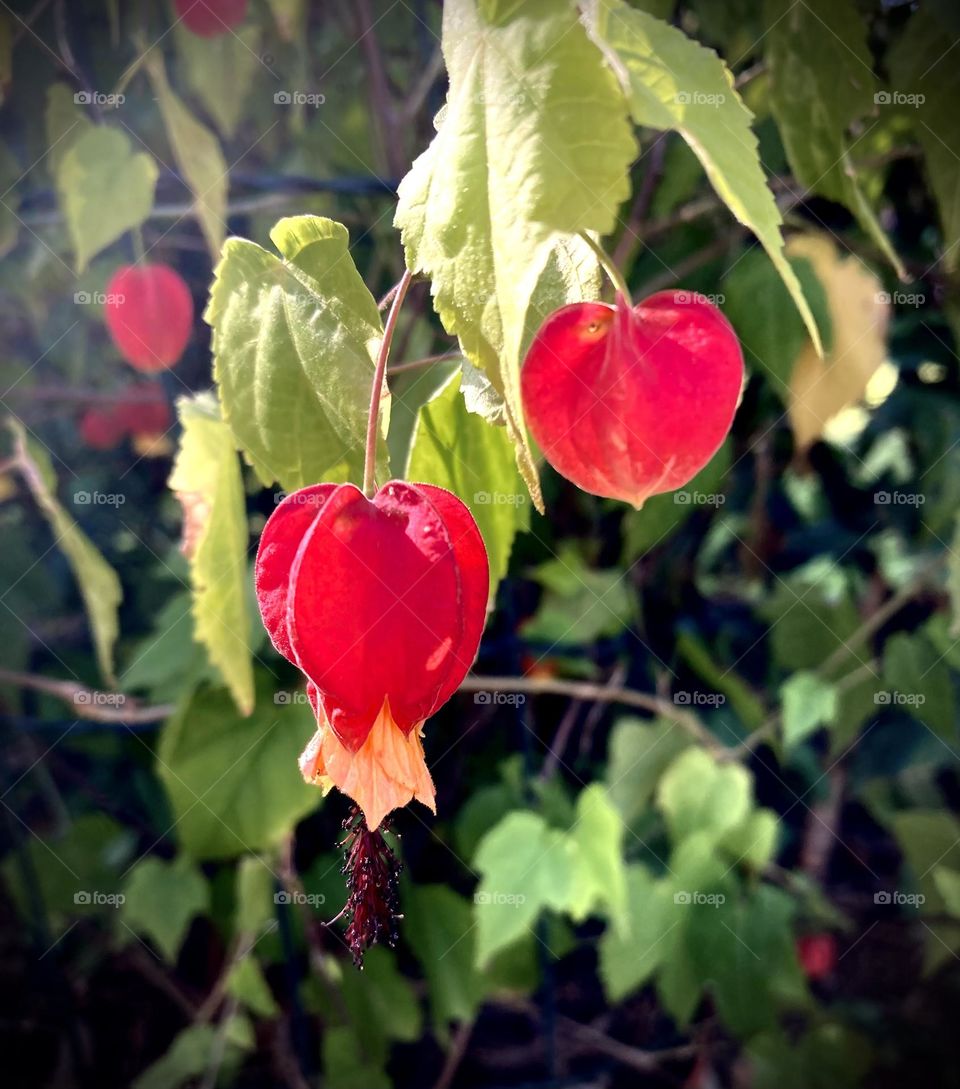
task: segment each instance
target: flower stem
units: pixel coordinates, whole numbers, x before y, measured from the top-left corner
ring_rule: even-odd
[[[385,378],[387,361],[400,309],[412,279],[412,273],[406,269],[394,294],[385,326],[372,384],[366,441],[363,486],[363,491],[367,498],[372,498],[375,491],[375,474],[380,402]]]
[[[607,275],[619,294],[623,296],[628,305],[631,303],[631,296],[625,280],[619,269],[603,248],[585,231],[581,231],[580,236],[590,247],[594,252]]]

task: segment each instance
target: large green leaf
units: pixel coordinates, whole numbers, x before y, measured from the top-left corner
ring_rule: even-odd
[[[621,932],[627,929],[627,885],[622,853],[623,824],[601,784],[593,784],[579,795],[573,829],[567,832],[550,827],[540,815],[525,810],[509,813],[485,835],[477,849],[473,865],[483,875],[474,898],[477,929],[476,960],[481,967],[488,963],[492,955],[523,936],[545,908],[567,913],[576,921],[581,921],[594,911],[605,908]]]
[[[764,39],[770,82],[770,102],[798,185],[847,206],[879,246],[902,279],[904,271],[858,180],[849,132],[853,124],[874,111],[875,80],[866,39],[866,27],[853,0],[805,0],[802,4],[785,0],[766,0],[766,22],[769,29]]]
[[[78,138],[96,127],[77,104],[73,88],[65,83],[54,83],[48,88],[45,118],[46,133],[48,149],[46,163],[52,179],[57,178],[62,158]]]
[[[950,745],[957,742],[957,724],[955,716],[955,699],[951,674],[942,657],[925,636],[921,634],[897,633],[889,639],[884,649],[883,677],[887,690],[884,697],[887,705],[896,705],[906,710]]]
[[[146,61],[147,67],[176,164],[193,196],[195,213],[213,260],[217,259],[226,231],[229,170],[216,136],[195,116],[171,88],[159,52],[153,49]]]
[[[74,140],[58,160],[55,182],[59,201],[71,239],[79,273],[86,268],[90,259],[129,230],[140,225],[151,212],[158,170],[155,161],[145,151],[134,151],[129,137],[118,129],[92,125]]]
[[[168,961],[174,961],[192,918],[208,908],[209,893],[207,883],[198,869],[183,856],[169,863],[150,855],[137,863],[129,875],[124,887],[125,900],[120,917],[127,929],[150,939]]]
[[[302,216],[279,220],[270,235],[282,257],[238,237],[226,242],[204,318],[212,325],[216,374],[225,420],[263,483],[278,481],[288,491],[323,480],[362,480],[365,434],[375,360],[383,333],[377,305],[361,278],[349,254],[349,236],[343,225],[322,217]],[[378,455],[378,478],[385,481],[388,471],[385,440]],[[387,431],[387,403],[383,409],[382,435]]]
[[[66,557],[78,584],[90,625],[99,670],[105,681],[112,686],[116,683],[114,675],[113,650],[119,631],[118,610],[123,594],[119,579],[113,569],[54,496],[55,476],[51,462],[45,451],[28,439],[20,421],[11,420],[11,426],[19,449],[27,461],[35,467],[35,471],[29,473],[28,482],[35,499],[54,532],[56,545]],[[77,491],[74,496],[76,503],[90,503],[90,493]]]
[[[719,57],[671,26],[618,0],[597,0],[594,9],[595,34],[627,90],[632,114],[638,125],[677,130],[696,153],[716,191],[735,217],[758,237],[786,284],[818,351],[820,340],[817,325],[794,271],[784,256],[780,214],[765,178],[758,152],[757,139],[751,128],[752,116],[734,89],[732,77]]]
[[[171,802],[180,841],[187,852],[196,859],[222,858],[266,849],[278,843],[292,828],[294,823],[319,803],[321,793],[303,782],[296,759],[316,727],[312,712],[306,701],[275,705],[269,684],[259,684],[257,707],[251,715],[241,718],[223,691],[212,689],[200,691],[164,726],[158,751],[158,771]]]
[[[677,756],[690,745],[689,735],[674,721],[660,719],[647,721],[631,717],[618,719],[611,733],[607,769],[608,794],[628,826],[635,824],[648,809],[660,777]]]
[[[751,780],[748,772],[737,764],[720,765],[701,748],[691,748],[682,753],[663,775],[659,785],[658,802],[665,815],[673,841],[678,842],[695,833],[702,832],[717,837],[738,824],[746,817],[751,807]]]
[[[260,48],[260,32],[258,27],[247,23],[229,32],[211,37],[202,37],[189,30],[182,22],[178,22],[175,29],[177,49],[186,82],[226,138],[233,136],[244,111],[245,103],[262,63],[258,52]]]
[[[443,11],[443,47],[449,78],[448,102],[437,119],[438,133],[401,184],[396,222],[402,233],[409,268],[431,276],[436,309],[448,331],[458,336],[466,356],[489,376],[506,401],[506,425],[517,450],[518,464],[538,506],[539,488],[523,421],[518,377],[529,308],[534,299],[537,321],[562,303],[585,297],[594,264],[584,244],[566,239],[579,230],[612,231],[618,207],[629,192],[628,167],[636,152],[621,91],[577,19],[575,7],[561,0],[477,4],[474,0],[449,0]],[[563,274],[541,276],[556,246],[568,246],[556,260]]]
[[[419,412],[406,473],[408,479],[435,484],[453,491],[468,505],[476,520],[487,548],[491,577],[490,595],[493,599],[500,579],[505,575],[515,534],[529,526],[529,500],[522,480],[516,468],[512,446],[504,428],[487,423],[481,416],[468,411],[459,389],[459,379],[455,375]]]
[[[247,558],[248,532],[240,467],[229,428],[221,421],[213,398],[204,394],[192,400],[182,399],[179,409],[183,430],[179,452],[168,484],[180,500],[184,511],[184,547],[189,559],[197,639],[206,647],[211,663],[218,669],[242,713],[249,713],[253,705],[253,676],[251,642],[251,621],[247,592],[248,570]]]

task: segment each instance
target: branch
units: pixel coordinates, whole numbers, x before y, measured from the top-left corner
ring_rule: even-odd
[[[675,722],[715,753],[726,755],[731,751],[716,739],[693,712],[682,710],[667,699],[623,687],[590,682],[570,681],[547,677],[520,677],[468,675],[460,685],[460,690],[472,692],[497,691],[525,693],[531,695],[555,694],[581,700],[614,703],[642,709]]]
[[[0,682],[50,695],[72,705],[76,718],[114,724],[142,724],[161,721],[171,716],[176,708],[173,704],[142,706],[133,698],[121,693],[104,692],[76,682],[0,669]]]
[[[389,366],[387,370],[388,375],[398,374],[426,367],[436,363],[462,359],[464,355],[459,351],[450,351],[399,364]]]

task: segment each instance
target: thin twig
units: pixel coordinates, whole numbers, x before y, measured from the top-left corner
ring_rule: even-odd
[[[720,743],[693,712],[682,710],[669,701],[660,697],[619,686],[610,686],[595,682],[571,681],[549,677],[521,677],[468,675],[460,685],[460,690],[469,692],[490,691],[518,692],[533,695],[554,694],[578,699],[617,703],[642,709],[674,721],[698,740],[716,753],[729,753],[728,748]]]
[[[121,693],[106,692],[88,687],[80,683],[7,670],[0,668],[0,683],[10,684],[16,687],[42,692],[71,705],[76,718],[115,724],[142,724],[165,720],[175,712],[174,704],[142,706],[133,698]]]
[[[462,359],[462,353],[458,351],[450,351],[403,363],[388,366],[387,375],[394,375],[426,367],[436,363]]]
[[[474,1026],[474,1021],[466,1021],[459,1026],[454,1035],[442,1069],[432,1089],[449,1089],[466,1054]]]

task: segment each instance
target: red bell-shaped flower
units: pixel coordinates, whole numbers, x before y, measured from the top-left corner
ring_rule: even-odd
[[[434,809],[434,788],[425,764],[419,728],[455,691],[474,660],[483,628],[489,586],[486,550],[472,514],[455,495],[432,485],[390,481],[370,500],[354,485],[318,484],[286,496],[269,519],[262,534],[256,562],[256,587],[263,622],[277,650],[304,671],[320,728],[300,760],[304,777],[327,788],[334,785],[358,802],[372,831],[391,810],[416,798]]]
[[[121,355],[133,368],[147,373],[165,370],[174,365],[182,355],[192,331],[194,308],[190,291],[183,279],[173,268],[160,264],[142,265],[122,266],[112,276],[106,288],[105,318],[109,332]]]
[[[177,14],[185,26],[195,34],[202,37],[214,37],[225,33],[241,23],[246,17],[248,0],[174,0]]]
[[[639,508],[649,496],[682,487],[712,458],[730,429],[742,387],[743,360],[739,342],[726,317],[706,299],[693,293],[666,291],[655,294],[632,308],[620,294],[615,306],[598,303],[576,303],[558,309],[543,322],[525,357],[521,377],[524,412],[533,436],[549,462],[558,472],[589,493],[627,501]]]

